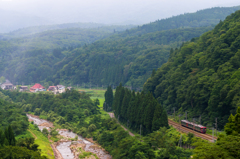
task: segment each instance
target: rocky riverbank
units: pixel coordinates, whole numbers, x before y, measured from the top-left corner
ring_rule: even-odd
[[[52,150],[53,148],[55,158],[58,159],[78,159],[78,157],[82,152],[83,154],[82,150],[88,152],[90,152],[94,154],[100,159],[112,159],[112,158],[100,145],[93,143],[95,142],[91,139],[86,139],[66,129],[57,129],[57,130],[62,138],[57,142],[51,144]],[[52,123],[46,120],[42,119],[41,119],[37,116],[27,114],[29,121],[33,121],[34,123],[38,125],[38,126],[41,131],[44,127],[50,131],[50,129],[54,127]],[[89,159],[91,158],[92,159],[97,158],[93,155],[88,156]],[[72,141],[72,139],[76,137],[77,135],[77,141]],[[49,138],[50,142],[53,142],[50,140]]]

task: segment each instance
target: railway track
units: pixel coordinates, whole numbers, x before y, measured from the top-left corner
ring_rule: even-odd
[[[188,128],[181,126],[180,124],[173,121],[169,119],[168,120],[169,125],[171,125],[175,128],[182,132],[187,133],[192,133],[197,137],[199,137],[203,139],[208,140],[212,142],[218,138],[216,137],[213,138],[211,135],[207,134],[204,134],[200,133]]]

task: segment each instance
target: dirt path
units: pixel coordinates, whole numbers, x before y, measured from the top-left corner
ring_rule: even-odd
[[[130,136],[136,136],[132,133],[118,122],[125,131],[128,131]],[[109,114],[111,118],[115,118],[115,117],[114,113],[107,113]]]
[[[34,137],[36,141],[37,137],[32,131],[28,129],[28,130]]]

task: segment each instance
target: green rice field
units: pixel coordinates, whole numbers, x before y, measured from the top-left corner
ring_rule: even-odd
[[[79,89],[75,89],[81,92],[86,92],[88,95],[89,93],[92,100],[99,99],[100,103],[99,107],[102,108],[103,106],[103,102],[104,104],[105,99],[104,95],[106,91],[106,89],[91,89],[77,88]],[[112,91],[115,92],[115,90]]]

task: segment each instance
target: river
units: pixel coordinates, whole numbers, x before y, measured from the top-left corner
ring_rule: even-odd
[[[103,150],[101,149],[96,145],[95,144],[88,141],[81,136],[77,135],[77,134],[67,130],[61,129],[62,130],[58,130],[60,135],[66,138],[76,138],[74,137],[78,136],[78,141],[73,142],[70,140],[66,141],[66,140],[61,142],[61,140],[56,147],[56,148],[64,159],[74,159],[74,154],[71,150],[70,147],[73,143],[76,144],[84,144],[84,150],[87,151],[91,152],[95,154],[100,158],[98,159],[112,159],[112,157]],[[43,128],[50,130],[50,127],[53,127],[53,124],[47,120],[41,119],[36,116],[31,115],[27,114],[27,117],[36,124],[37,124],[40,130],[43,130]]]

